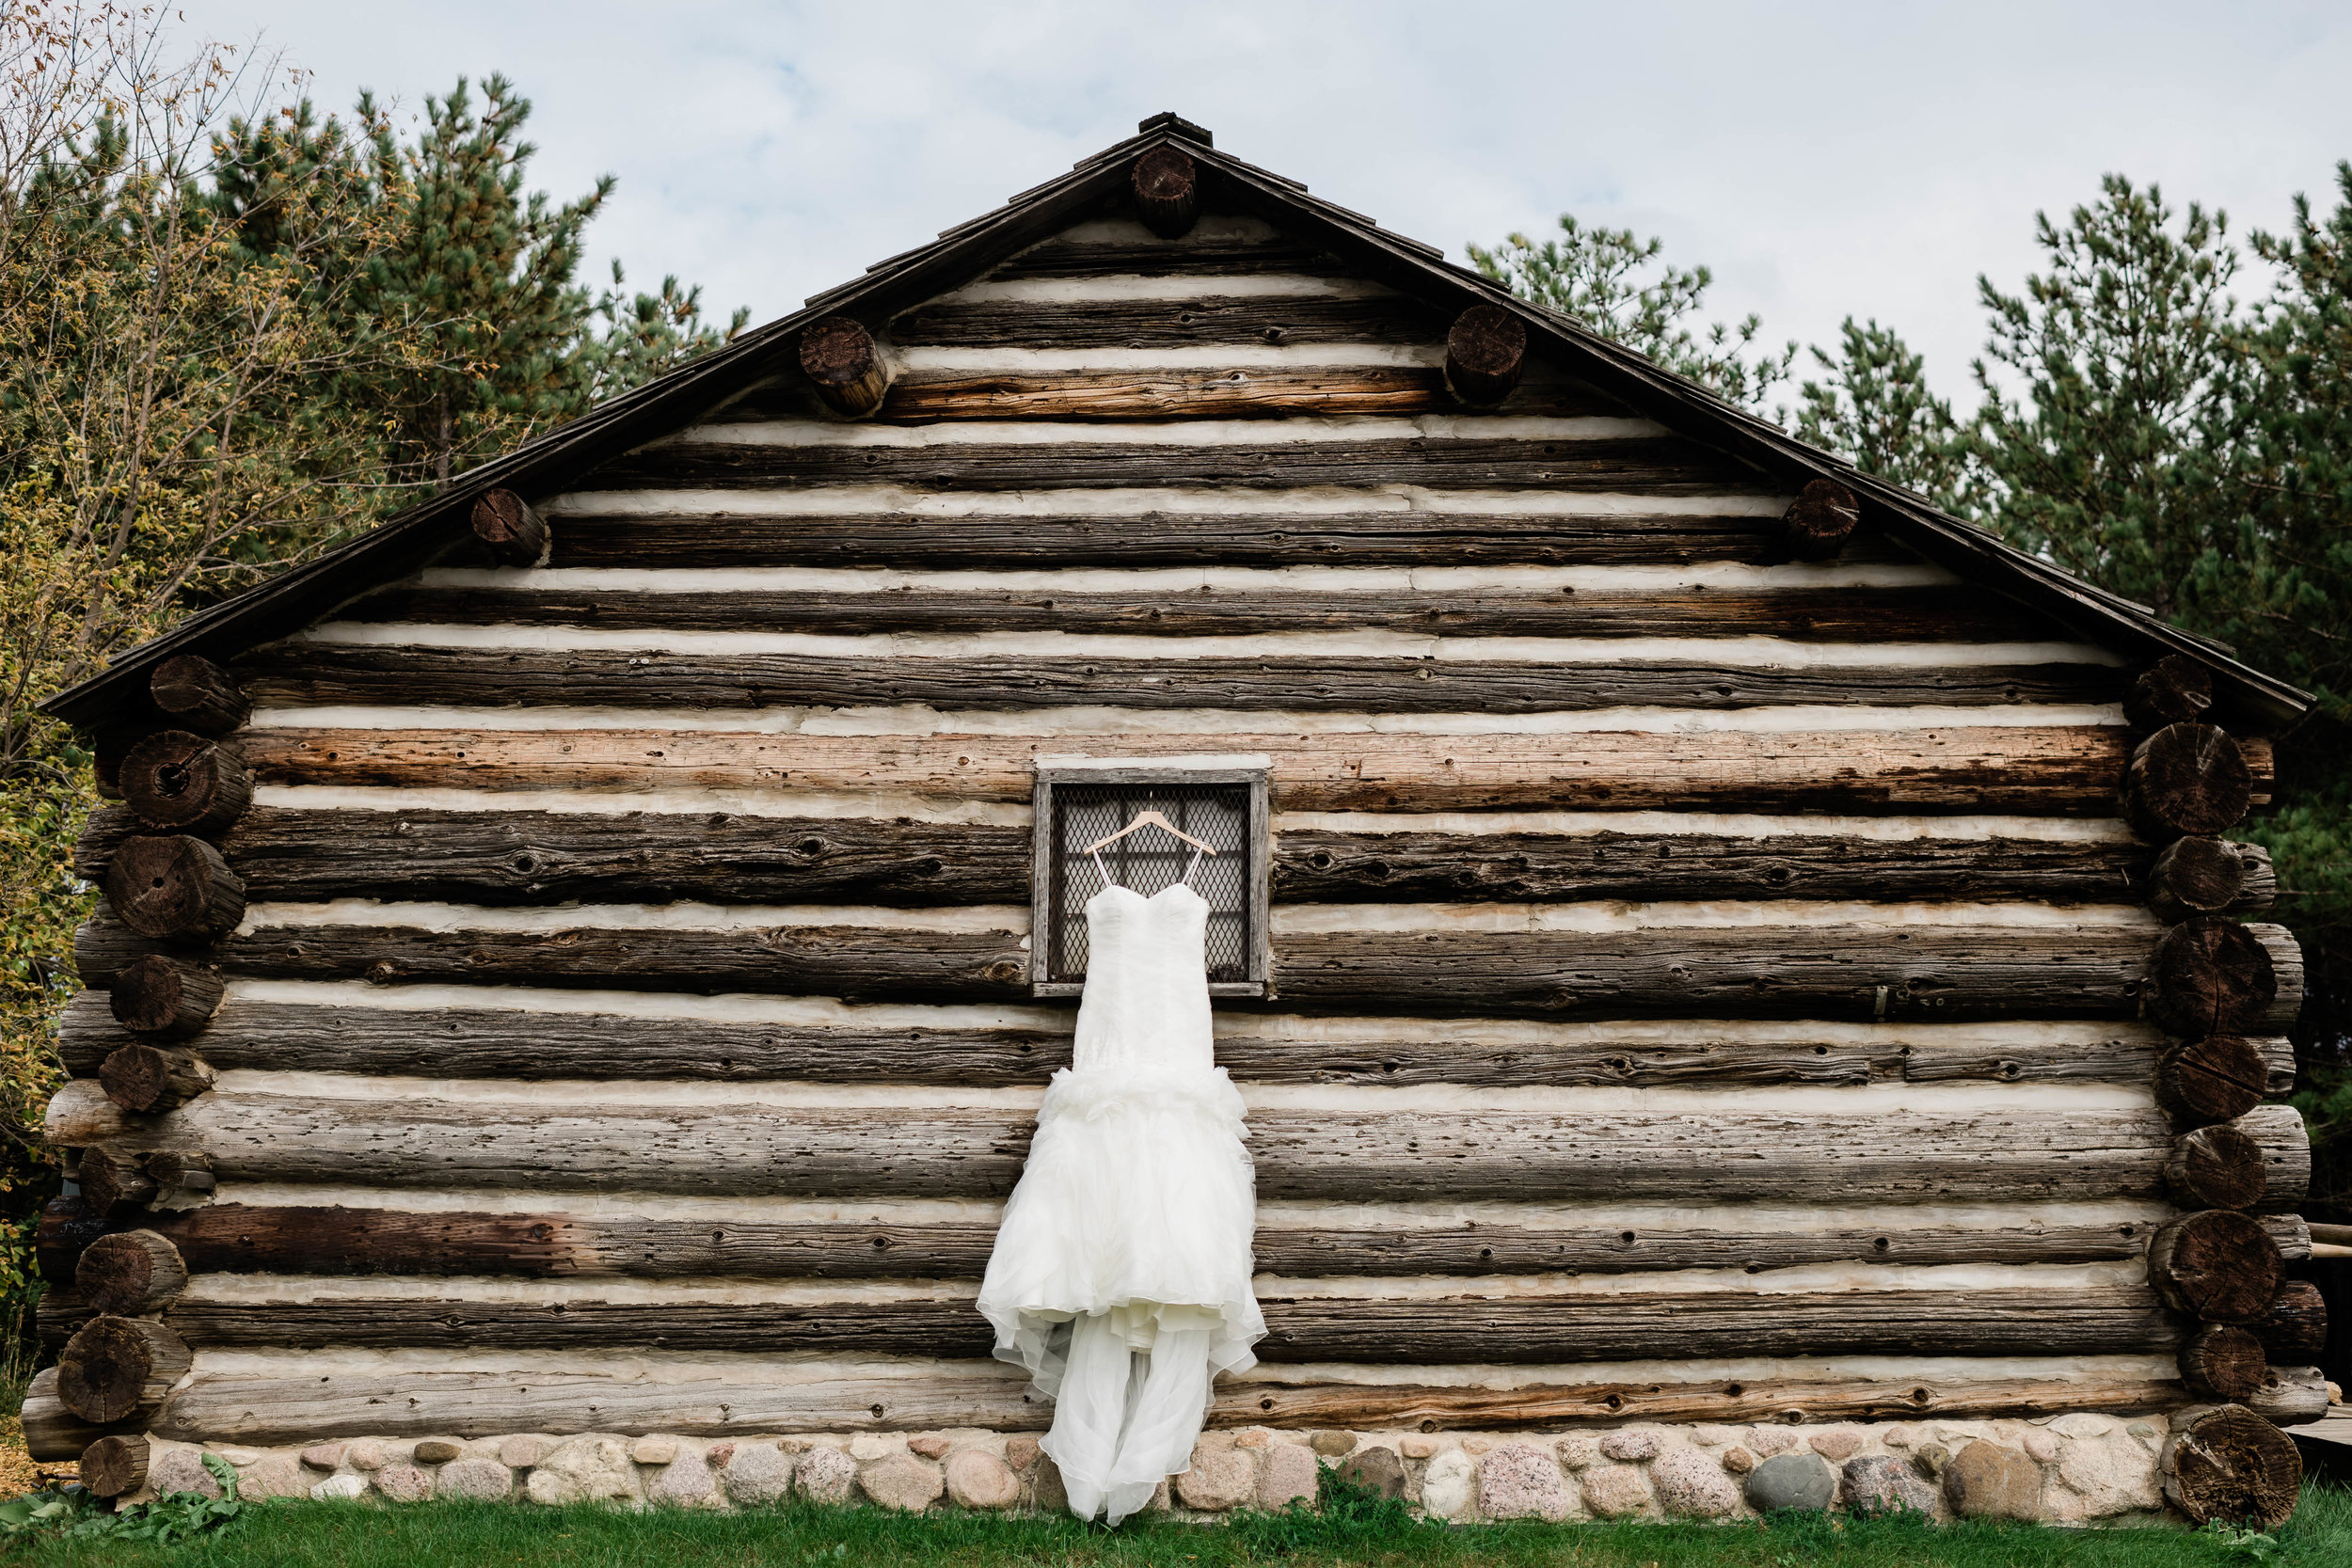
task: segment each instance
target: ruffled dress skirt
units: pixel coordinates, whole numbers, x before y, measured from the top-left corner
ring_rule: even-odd
[[[1056,1401],[1053,1428],[1040,1444],[1059,1468],[1074,1513],[1090,1518],[1099,1509],[1113,1525],[1146,1504],[1165,1477],[1187,1469],[1217,1372],[1248,1369],[1264,1328],[1251,1288],[1255,1170],[1245,1148],[1244,1101],[1223,1069],[1061,1069],[1045,1093],[1025,1170],[1006,1210],[978,1305],[995,1329],[995,1354],[1030,1370],[1035,1390]]]

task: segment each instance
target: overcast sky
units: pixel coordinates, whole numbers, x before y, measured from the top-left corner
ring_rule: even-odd
[[[1171,108],[1211,128],[1220,147],[1446,250],[1548,227],[1557,213],[1663,236],[1672,260],[1712,266],[1718,314],[1762,313],[1769,337],[1829,342],[1847,313],[1893,323],[1927,354],[1931,379],[1965,401],[1966,367],[1983,336],[1975,277],[2012,287],[2034,263],[2031,214],[2088,199],[2111,169],[2228,210],[2236,229],[2282,225],[2293,192],[2331,198],[2334,163],[2352,156],[2352,7],[2344,4],[1895,5],[1238,3],[834,4],[471,0],[340,7],[293,0],[184,0],[187,29],[274,50],[310,71],[322,105],[342,108],[365,86],[415,109],[462,74],[508,73],[533,103],[534,183],[567,198],[610,172],[620,184],[590,244],[648,287],[667,271],[702,284],[719,314],[740,303],[765,321],[1130,134],[1143,115]]]

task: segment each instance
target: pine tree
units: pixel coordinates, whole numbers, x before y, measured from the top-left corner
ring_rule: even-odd
[[[1558,217],[1561,238],[1537,245],[1523,233],[1514,233],[1494,249],[1470,244],[1467,254],[1481,272],[1524,298],[1573,319],[1603,337],[1624,344],[1737,404],[1760,413],[1769,395],[1788,379],[1797,351],[1794,341],[1778,352],[1757,344],[1762,320],[1753,313],[1739,324],[1693,325],[1714,277],[1705,265],[1685,270],[1661,261],[1663,241],[1639,238],[1630,230],[1584,227],[1570,214]]]
[[[2038,214],[2036,239],[2048,266],[2012,295],[1979,277],[1979,295],[1992,319],[1987,356],[1972,367],[1984,398],[1966,442],[1978,491],[1973,502],[2014,543],[2173,619],[2195,619],[2194,582],[2234,535],[2240,424],[2248,394],[2236,305],[2228,293],[2239,259],[2221,214],[2192,204],[2179,225],[2157,189],[2109,175],[2098,202],[2075,209],[2062,229]]]
[[[738,308],[725,329],[717,328],[703,318],[701,287],[683,288],[675,275],[664,276],[659,293],[626,294],[626,276],[618,259],[612,262],[612,287],[600,296],[592,313],[601,325],[580,350],[592,401],[599,401],[640,385],[701,354],[733,341],[749,322],[749,307]]]
[[[1860,325],[1850,316],[1842,323],[1839,354],[1834,357],[1817,345],[1808,350],[1824,377],[1801,383],[1795,430],[1802,439],[1852,461],[1860,470],[1913,490],[1945,510],[1955,511],[1967,504],[1962,493],[1966,456],[1950,404],[1929,390],[1922,358],[1896,332],[1871,320]]]
[[[517,138],[531,109],[506,78],[495,74],[485,83],[479,116],[464,78],[446,98],[426,100],[426,125],[415,148],[400,149],[388,127],[378,127],[373,151],[402,226],[395,246],[371,265],[369,308],[380,321],[401,323],[425,338],[425,364],[384,388],[384,414],[394,432],[391,471],[408,483],[443,483],[457,470],[580,412],[589,402],[594,376],[577,354],[594,309],[585,290],[574,283],[583,230],[608,198],[613,180],[602,177],[591,194],[558,207],[543,193],[524,194],[525,168],[537,148]],[[378,119],[372,101],[362,96],[361,118]]]

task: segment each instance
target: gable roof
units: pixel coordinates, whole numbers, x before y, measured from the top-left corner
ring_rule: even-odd
[[[367,589],[407,576],[470,533],[471,504],[489,489],[509,488],[533,499],[562,490],[592,467],[658,437],[777,371],[804,327],[822,316],[851,315],[879,335],[897,312],[952,288],[1122,195],[1133,159],[1162,145],[1190,155],[1200,171],[1204,209],[1243,212],[1318,245],[1379,283],[1453,309],[1491,303],[1525,321],[1533,344],[1559,349],[1582,377],[1677,433],[1720,449],[1797,486],[1815,477],[1834,478],[1860,498],[1864,520],[1964,579],[2012,596],[2111,650],[2144,661],[2179,652],[2212,672],[2217,710],[2246,730],[2275,733],[2296,723],[2312,705],[2310,694],[2233,659],[2223,645],[2167,624],[2150,609],[2090,584],[1942,511],[1915,493],[1870,476],[1565,316],[1530,303],[1428,245],[1381,229],[1372,218],[1311,195],[1304,185],[1215,150],[1210,132],[1170,113],[1141,121],[1139,132],[923,245],[878,262],[862,277],[808,297],[803,309],[770,323],[465,474],[358,538],[184,621],[43,705],[42,711],[93,731],[120,705],[143,702],[149,671],[167,657],[193,652],[221,659],[294,631]]]

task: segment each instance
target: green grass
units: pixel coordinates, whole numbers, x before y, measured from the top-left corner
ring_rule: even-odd
[[[1332,1516],[1257,1514],[1220,1528],[1134,1521],[1115,1533],[1063,1519],[1006,1518],[949,1513],[913,1517],[872,1510],[803,1507],[730,1514],[629,1513],[585,1506],[553,1511],[505,1504],[431,1504],[401,1509],[311,1503],[262,1505],[196,1544],[167,1549],[103,1541],[0,1544],[0,1560],[46,1568],[282,1564],[372,1568],[524,1563],[629,1568],[661,1565],[803,1564],[812,1568],[854,1568],[867,1564],[1044,1565],[1090,1564],[1209,1568],[1244,1564],[1576,1564],[1585,1568],[2261,1568],[2264,1563],[2330,1568],[2352,1564],[2352,1490],[2313,1486],[2274,1546],[2234,1550],[2217,1535],[2157,1528],[2062,1530],[2037,1527],[1805,1518],[1741,1526],[1613,1525],[1445,1527],[1410,1522],[1395,1505],[1342,1507]]]

